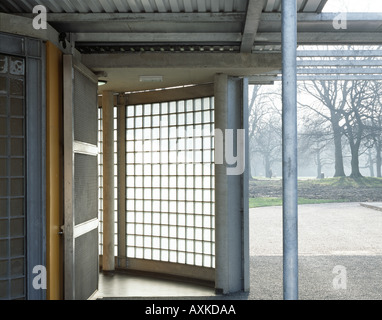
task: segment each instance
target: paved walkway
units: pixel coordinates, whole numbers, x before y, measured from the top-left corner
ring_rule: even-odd
[[[362,206],[358,203],[341,203],[337,204],[299,205],[299,295],[301,299],[382,299],[382,212]],[[250,209],[250,219],[251,291],[248,295],[247,299],[282,299],[282,207],[277,207]],[[333,273],[334,266],[341,266],[342,270],[346,271],[346,289],[334,289],[333,282],[337,274]]]
[[[357,299],[382,300],[382,212],[356,203],[339,203],[335,204],[299,205],[299,298],[309,300],[322,300],[326,299],[335,300],[344,299],[348,300]],[[250,292],[223,296],[215,296],[213,290],[188,284],[167,283],[160,280],[140,279],[135,277],[120,279],[116,276],[114,285],[111,279],[100,279],[101,297],[141,298],[160,299],[158,292],[162,290],[162,298],[177,299],[207,300],[211,299],[246,300],[278,300],[283,298],[282,273],[282,207],[266,207],[262,208],[250,209]],[[336,266],[340,266],[341,270],[346,272],[346,288],[334,289],[333,282],[338,275],[332,271]],[[109,293],[108,288],[112,289]]]
[[[382,212],[363,207],[358,203],[338,203],[334,204],[300,205],[298,213],[299,245],[299,256],[320,255],[382,255]],[[267,256],[282,255],[282,207],[265,207],[263,208],[250,209],[250,256]]]

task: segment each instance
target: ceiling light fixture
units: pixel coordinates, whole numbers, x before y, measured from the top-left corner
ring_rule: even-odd
[[[139,79],[140,82],[162,82],[163,80],[163,76],[140,76]]]
[[[105,80],[98,80],[98,86],[101,86],[107,84],[107,81]]]

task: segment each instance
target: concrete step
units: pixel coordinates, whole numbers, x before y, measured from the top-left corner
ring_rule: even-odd
[[[369,203],[360,203],[361,206],[372,209],[380,211],[382,211],[382,202],[371,202]]]

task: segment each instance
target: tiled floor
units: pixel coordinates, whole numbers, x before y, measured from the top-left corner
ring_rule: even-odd
[[[94,298],[99,299],[99,298],[144,297],[176,297],[209,296],[214,296],[215,294],[214,288],[202,286],[197,284],[160,279],[152,277],[139,276],[121,273],[115,273],[113,276],[100,273],[99,278],[99,290]]]

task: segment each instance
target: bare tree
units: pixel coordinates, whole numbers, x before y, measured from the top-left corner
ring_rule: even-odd
[[[317,104],[299,103],[303,108],[313,110],[324,119],[330,123],[332,128],[335,159],[335,172],[334,176],[345,176],[342,150],[342,138],[344,135],[349,143],[351,157],[351,177],[357,177],[361,176],[359,168],[359,157],[361,153],[366,151],[369,147],[375,147],[376,153],[377,170],[381,175],[381,149],[382,145],[381,140],[381,104],[380,97],[382,93],[381,87],[381,83],[377,81],[352,81],[316,81],[304,82],[301,87],[303,91],[315,98]],[[338,61],[340,66],[345,60],[350,60],[355,61],[353,57],[334,57],[330,60]],[[338,47],[337,50],[352,50],[351,46],[347,47]],[[360,150],[362,144],[367,148]],[[371,57],[367,60],[372,60],[377,58]]]
[[[382,81],[374,81],[372,84],[372,89],[375,95],[376,99],[374,103],[370,106],[370,110],[369,127],[370,125],[372,143],[370,143],[370,147],[374,147],[376,155],[375,161],[377,177],[382,177],[381,173],[382,161],[381,153],[382,153]]]
[[[347,101],[347,93],[348,88],[347,81],[304,81],[300,90],[302,90],[308,93],[316,99],[317,104],[312,104],[299,102],[299,105],[304,108],[314,111],[324,119],[330,123],[332,131],[334,147],[335,170],[334,177],[345,176],[342,148],[342,137],[343,133],[341,121],[343,115],[343,111]]]
[[[281,121],[278,120],[278,115],[268,118],[267,120],[262,122],[257,131],[255,138],[255,152],[261,155],[263,159],[265,174],[266,177],[271,178],[272,176],[272,166],[274,162],[281,160]]]
[[[260,93],[261,86],[259,85],[255,85],[257,86],[252,86],[252,93],[251,98],[249,102],[249,136],[251,139],[254,135],[255,131],[257,128],[258,124],[266,113],[266,109],[264,104],[263,101],[261,101],[263,97]]]
[[[278,93],[278,87],[276,86],[254,86],[251,97],[249,101],[249,139],[251,163],[258,156],[262,157],[265,169],[265,176],[269,177],[271,166],[274,161],[280,160],[280,156],[277,152],[281,146],[281,112],[278,107],[277,102],[282,98]]]
[[[267,111],[263,96],[261,93],[261,85],[251,86],[252,92],[248,107],[249,121],[248,125],[249,129],[249,143],[250,163],[252,163],[255,158],[255,143],[254,139],[256,131],[258,128],[259,124],[262,120],[262,118],[266,115]],[[255,175],[251,169],[251,178]],[[251,167],[252,170],[252,166]]]
[[[372,133],[369,126],[367,126],[367,121],[370,117],[371,106],[375,104],[376,100],[376,96],[370,88],[369,81],[351,81],[349,86],[347,103],[343,111],[343,119],[346,121],[343,127],[343,131],[349,142],[351,154],[351,177],[358,177],[362,176],[359,169],[359,158],[361,142],[365,139],[372,137]]]
[[[323,166],[332,162],[327,160],[329,159],[324,158],[324,153],[333,140],[332,133],[327,121],[321,117],[318,116],[313,113],[303,116],[303,121],[304,125],[300,131],[299,136],[299,144],[300,154],[309,158],[313,157],[313,159],[316,165],[316,175],[317,179],[321,179],[322,170]]]

